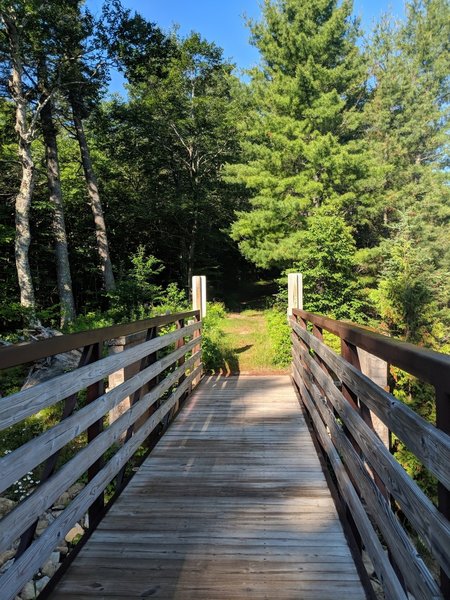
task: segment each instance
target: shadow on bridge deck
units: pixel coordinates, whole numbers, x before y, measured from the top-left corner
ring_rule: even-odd
[[[285,376],[210,378],[205,379],[83,548],[52,595],[52,599],[123,598],[144,598],[226,600],[241,598],[278,600],[291,599],[361,599],[365,596],[311,437],[289,377]]]

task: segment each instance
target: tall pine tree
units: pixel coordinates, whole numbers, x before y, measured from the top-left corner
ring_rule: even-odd
[[[450,194],[448,184],[448,128],[450,85],[450,55],[449,51],[450,29],[450,5],[447,0],[414,0],[407,5],[407,17],[404,23],[394,24],[385,19],[375,30],[370,50],[372,80],[374,85],[373,95],[366,108],[370,150],[378,167],[373,194],[374,200],[383,210],[384,231],[380,230],[380,243],[364,253],[364,261],[378,283],[374,296],[380,315],[392,332],[414,341],[440,346],[445,340],[440,322],[448,323],[450,315],[448,306],[450,255],[447,237],[450,218]]]
[[[345,299],[354,284],[352,280],[355,225],[362,219],[363,187],[366,167],[361,138],[361,114],[365,99],[365,65],[356,44],[359,29],[351,16],[352,4],[346,1],[338,5],[336,0],[266,0],[263,7],[263,20],[258,23],[250,23],[253,44],[260,50],[262,66],[251,73],[250,93],[254,108],[249,113],[244,125],[242,146],[245,163],[228,167],[228,178],[243,184],[252,191],[251,211],[240,213],[232,228],[232,237],[237,240],[242,253],[258,266],[301,269],[304,273],[310,308],[356,317],[355,312]],[[314,232],[326,231],[318,248]],[[320,281],[314,279],[318,270],[321,274]],[[339,242],[346,239],[341,252]]]

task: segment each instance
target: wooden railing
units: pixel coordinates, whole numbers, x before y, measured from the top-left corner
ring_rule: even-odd
[[[17,548],[14,561],[0,578],[0,599],[13,598],[34,575],[57,547],[71,528],[88,514],[90,530],[94,527],[105,512],[105,490],[114,481],[116,495],[124,484],[125,469],[137,451],[148,443],[151,435],[162,422],[166,423],[201,376],[201,324],[198,310],[178,314],[166,315],[129,324],[55,337],[44,341],[14,345],[0,350],[0,368],[5,369],[77,349],[82,350],[78,368],[49,380],[0,399],[0,432],[13,427],[43,410],[61,403],[61,420],[18,448],[0,458],[0,496],[30,473],[39,473],[40,484],[0,520],[0,554],[13,546]],[[76,496],[39,536],[34,535],[38,519],[76,482],[83,480],[85,484]],[[108,340],[144,331],[142,342],[121,352],[104,357],[104,343]],[[136,374],[105,392],[105,379],[131,365]],[[76,447],[65,464],[60,465],[60,451],[75,440]],[[123,403],[128,398],[126,410],[114,421],[108,423],[108,413]]]
[[[291,320],[293,344],[293,378],[310,417],[318,439],[331,465],[340,495],[360,542],[368,554],[387,598],[406,599],[408,591],[414,599],[449,598],[450,550],[449,495],[450,475],[450,356],[419,348],[347,323],[337,321],[294,308]],[[436,426],[429,423],[361,372],[358,354],[358,347],[436,387]],[[373,414],[382,421],[439,481],[438,507],[431,501],[400,465],[374,430],[372,422]],[[418,550],[423,544],[441,570],[440,585],[435,579]],[[341,342],[341,357],[323,343],[323,329],[337,336]]]

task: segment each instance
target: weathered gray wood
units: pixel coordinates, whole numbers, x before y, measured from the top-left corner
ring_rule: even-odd
[[[38,465],[84,431],[91,425],[120,403],[125,398],[140,388],[174,363],[187,352],[193,349],[194,345],[198,345],[198,337],[181,348],[162,358],[120,385],[101,396],[96,400],[55,426],[49,429],[39,436],[31,440],[13,452],[0,459],[0,472],[2,476],[0,482],[0,493]]]
[[[192,276],[192,296],[193,310],[196,311],[196,310],[200,311],[200,320],[203,320],[206,314],[207,308],[207,291],[206,276]]]
[[[303,309],[303,279],[301,273],[288,273],[288,307],[287,314],[289,318],[293,313],[293,309]]]
[[[43,358],[56,355],[97,343],[147,330],[153,327],[159,327],[176,322],[181,319],[197,318],[199,313],[194,311],[187,311],[182,313],[162,315],[143,320],[91,330],[57,336],[47,339],[30,342],[26,342],[0,347],[0,368],[7,368],[39,360]]]
[[[34,493],[23,502],[18,505],[0,521],[0,552],[7,549],[20,534],[31,524],[66,490],[114,443],[119,439],[123,431],[138,419],[177,381],[187,368],[191,368],[198,359],[198,355],[194,355],[183,365],[168,376],[118,419],[107,429],[98,436],[86,447],[79,451],[75,457],[54,474],[52,478],[37,488]]]
[[[399,340],[350,323],[339,321],[305,311],[293,309],[294,316],[306,322],[310,322],[331,332],[355,347],[363,349],[387,362],[400,368],[424,381],[434,384],[450,379],[450,355],[444,354]]]
[[[323,371],[314,359],[298,343],[294,342],[302,359],[341,417],[364,454],[367,460],[400,505],[404,513],[416,530],[424,539],[438,562],[446,572],[450,572],[450,523],[431,502],[392,456],[378,437],[364,422],[358,414],[345,399],[332,380]]]
[[[169,599],[290,599],[334,600],[341,598],[362,600],[365,596],[294,389],[288,377],[247,377],[229,378],[213,377],[203,382],[154,449],[137,474],[81,551],[52,595],[53,600],[84,596],[136,598],[151,597]]]
[[[390,506],[368,473],[364,463],[355,451],[352,445],[337,422],[332,412],[325,402],[317,387],[299,361],[296,361],[295,366],[301,379],[306,386],[315,403],[316,408],[322,417],[329,430],[333,443],[352,474],[356,485],[371,517],[377,524],[404,578],[409,590],[417,600],[427,600],[442,598],[438,585],[433,577],[394,514]]]
[[[383,390],[354,367],[337,355],[308,332],[291,320],[291,324],[296,334],[314,350],[318,355],[336,374],[347,385],[359,396],[360,400],[384,422],[390,430],[394,432],[420,460],[446,487],[450,488],[450,437],[429,423],[389,393]]]
[[[309,411],[322,445],[326,451],[338,481],[340,490],[349,508],[363,540],[376,572],[383,586],[386,596],[394,600],[408,599],[381,545],[369,519],[353,486],[337,451],[330,438],[312,399],[294,363],[293,367],[295,380],[299,388],[302,399]]]
[[[116,370],[133,363],[147,355],[174,343],[183,336],[190,336],[201,327],[201,323],[194,323],[184,328],[151,340],[117,355],[109,356],[99,361],[12,395],[0,400],[0,430],[11,426],[49,406],[69,396],[107,376]]]
[[[123,445],[98,474],[85,487],[55,521],[51,523],[44,532],[30,547],[6,572],[0,579],[0,588],[6,600],[12,599],[33,576],[46,560],[58,543],[78,520],[85,514],[89,507],[101,493],[158,424],[171,409],[179,398],[190,386],[199,369],[195,369],[186,379],[183,383],[169,398],[148,420],[127,443]]]

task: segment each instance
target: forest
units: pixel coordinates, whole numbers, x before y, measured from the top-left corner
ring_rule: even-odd
[[[177,27],[167,30],[116,0],[106,0],[95,15],[82,0],[0,0],[0,346],[48,335],[93,329],[188,309],[192,275],[207,276],[209,305],[201,339],[205,371],[217,372],[225,362],[231,372],[272,368],[284,374],[291,361],[290,329],[286,321],[288,273],[303,273],[304,308],[336,319],[352,321],[419,346],[450,354],[450,164],[449,141],[450,91],[450,0],[406,0],[403,19],[386,13],[368,30],[363,29],[350,0],[262,0],[259,18],[247,20],[249,42],[258,50],[258,65],[242,73],[217,44],[196,31],[184,36]],[[429,422],[436,424],[435,388],[391,366],[389,390]],[[13,428],[0,438],[0,458],[59,422],[61,406]],[[437,480],[394,434],[390,451],[434,502],[437,498]],[[0,398],[20,390],[26,377],[28,365],[0,373]],[[125,94],[110,93],[110,81],[118,71],[125,81]],[[25,491],[15,489],[10,502],[22,501],[37,482],[32,479]]]
[[[195,32],[184,38],[175,29],[167,32],[117,1],[107,2],[95,17],[80,0],[0,0],[0,12],[1,264],[0,336],[7,341],[40,323],[70,330],[149,316],[158,307],[173,308],[186,303],[192,274],[207,274],[211,297],[233,306],[253,281],[284,281],[288,272],[303,272],[306,308],[332,316],[368,324],[406,340],[448,352],[450,315],[448,226],[450,207],[448,136],[450,7],[448,0],[410,0],[403,21],[386,14],[370,31],[362,31],[349,0],[264,0],[260,19],[248,22],[250,41],[259,51],[259,64],[242,77],[216,44]],[[127,98],[107,92],[111,70],[119,70],[126,79]],[[266,300],[283,303],[283,291]]]

